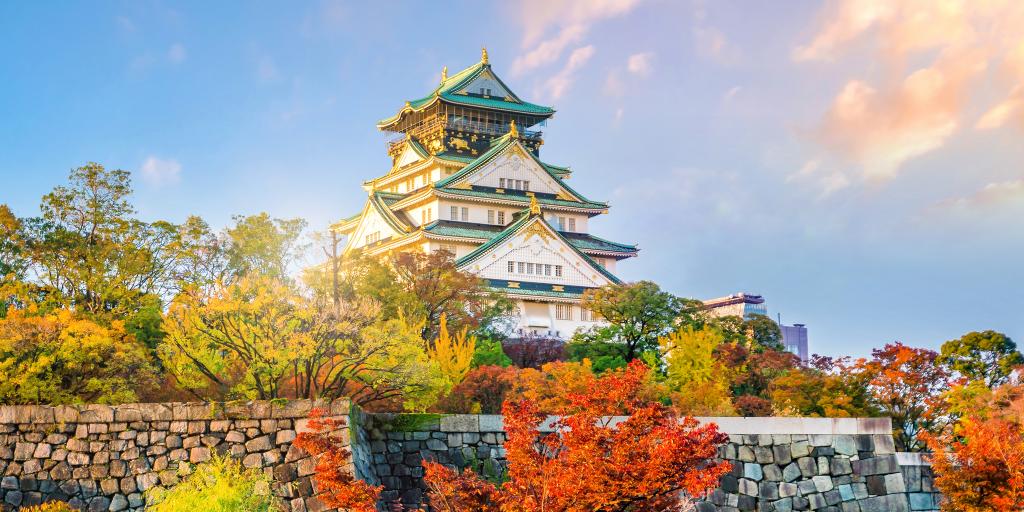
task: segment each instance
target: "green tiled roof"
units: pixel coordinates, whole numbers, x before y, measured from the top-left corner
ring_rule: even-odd
[[[502,243],[531,221],[535,219],[550,228],[550,225],[539,215],[530,214],[521,216],[521,217],[488,241],[456,261],[456,266],[462,266],[472,262],[489,251],[493,247]],[[561,233],[556,230],[552,229],[558,237],[591,267],[603,275],[613,283],[620,283],[621,281],[602,266],[593,261],[589,256],[582,252],[564,237]]]
[[[450,188],[441,188],[439,187],[435,189],[441,192],[464,196],[494,199],[501,199],[529,203],[530,197],[523,194],[517,194],[511,193],[506,188],[506,193],[501,193],[485,190],[480,190],[476,188],[469,190]],[[561,199],[537,195],[538,202],[543,205],[559,206],[573,208],[596,209],[604,209],[608,207],[607,203],[599,202],[583,202],[569,201]]]
[[[485,240],[489,240],[504,230],[502,226],[472,223],[467,223],[444,220],[438,220],[423,228],[427,232],[435,235]],[[636,246],[611,242],[589,234],[579,233],[559,232],[573,246],[583,251],[590,250],[631,254],[637,251]]]
[[[394,199],[393,197],[385,198],[385,196],[397,196],[401,197],[401,195],[381,192],[378,191],[370,195],[369,200],[370,204],[374,207],[385,221],[393,228],[400,233],[405,233],[409,228],[403,221],[396,216],[388,206],[387,200]]]
[[[490,64],[481,61],[449,77],[430,93],[422,98],[408,101],[408,106],[414,110],[418,110],[430,104],[437,99],[456,104],[503,110],[546,117],[555,113],[553,108],[522,101],[495,73],[491,73],[499,84],[509,93],[511,101],[496,97],[485,97],[456,93],[482,73],[490,69]],[[380,121],[377,127],[385,127],[401,118],[401,110],[398,114]]]
[[[538,283],[489,279],[487,285],[492,290],[505,293],[512,293],[523,295],[575,299],[580,297],[587,288],[571,286],[566,285],[562,287],[564,291],[554,291],[552,285],[547,283]],[[508,282],[514,282],[519,283],[518,287],[509,287]]]
[[[472,162],[457,172],[434,183],[436,188],[445,188],[472,174],[475,170],[487,163],[513,144],[520,144],[518,139],[508,133],[494,140],[490,149]],[[565,183],[554,169],[558,169],[565,173],[567,169],[549,165],[542,162],[531,152],[525,148],[522,150],[552,177],[560,187],[564,188],[568,193],[581,200],[581,203],[588,205],[583,207],[607,208],[607,204],[588,200]],[[569,206],[580,203],[558,199]],[[542,198],[537,198],[543,203]],[[588,206],[590,205],[601,205],[599,206]]]

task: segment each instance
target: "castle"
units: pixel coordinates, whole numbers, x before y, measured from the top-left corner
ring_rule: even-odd
[[[620,282],[614,273],[617,262],[637,255],[637,246],[608,241],[588,233],[589,219],[608,212],[608,203],[588,199],[565,183],[573,175],[571,169],[541,161],[542,128],[555,112],[552,108],[523,101],[493,72],[485,48],[479,62],[450,76],[444,68],[439,86],[423,98],[407,101],[396,114],[377,123],[379,129],[391,135],[386,148],[393,164],[386,174],[363,183],[368,196],[362,211],[335,224],[334,231],[347,237],[346,254],[357,249],[379,257],[397,251],[448,251],[454,255],[457,267],[483,278],[489,287],[516,301],[520,313],[511,336],[569,338],[577,329],[590,327],[601,320],[579,305],[585,290]]]

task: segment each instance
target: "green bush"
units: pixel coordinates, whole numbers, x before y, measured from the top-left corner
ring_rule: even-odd
[[[212,460],[196,467],[194,471],[188,478],[169,490],[155,488],[147,496],[150,506],[146,509],[152,512],[268,512],[281,510],[279,502],[271,493],[269,477],[260,471],[243,469],[238,461],[225,456],[215,455]]]
[[[484,338],[479,338],[477,340],[471,365],[473,369],[483,366],[495,366],[506,367],[510,366],[514,362],[505,354],[501,341]]]

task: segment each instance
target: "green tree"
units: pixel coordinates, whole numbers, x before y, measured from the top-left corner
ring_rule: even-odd
[[[500,341],[486,338],[481,338],[477,340],[471,366],[474,368],[485,366],[496,366],[504,368],[513,365],[512,361],[504,351]]]
[[[71,171],[68,185],[55,187],[52,192],[43,197],[40,218],[26,220],[26,254],[39,284],[48,289],[63,305],[93,315],[120,318],[136,309],[146,294],[162,294],[167,291],[168,277],[175,261],[169,251],[177,233],[176,225],[164,222],[146,223],[133,218],[135,211],[127,199],[132,190],[128,171],[108,170],[101,165],[90,163]]]
[[[957,339],[943,343],[938,361],[971,381],[981,381],[990,388],[1005,383],[1016,367],[1024,364],[1024,358],[1012,340],[1003,334],[992,330],[987,330],[982,332],[970,332]]]
[[[283,278],[287,276],[291,265],[305,247],[299,241],[307,222],[301,219],[273,219],[266,212],[255,215],[234,217],[235,225],[225,230],[226,245],[225,252],[228,268],[236,275],[245,275],[256,274],[276,278]]]
[[[756,314],[747,319],[738,316],[727,316],[714,318],[707,320],[707,324],[720,330],[726,337],[726,341],[734,343],[741,343],[754,351],[761,352],[767,350],[784,351],[781,330],[777,323],[764,315]]]
[[[600,288],[588,290],[584,293],[581,306],[600,316],[606,323],[578,333],[573,338],[574,344],[611,342],[616,344],[620,356],[627,362],[639,358],[641,354],[656,351],[658,347],[658,338],[671,332],[686,304],[682,299],[660,289],[657,284],[649,281],[642,281],[633,283],[613,284]]]

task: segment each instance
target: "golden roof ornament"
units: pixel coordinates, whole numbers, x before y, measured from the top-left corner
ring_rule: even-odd
[[[442,82],[446,81],[448,76],[447,73],[447,66],[444,66],[442,70],[441,76],[441,80]]]
[[[530,210],[531,215],[541,215],[541,209],[535,194],[531,195]]]
[[[484,65],[489,63],[488,54],[486,47],[482,47],[482,56],[481,61]]]
[[[513,138],[519,138],[519,133],[514,120],[513,119],[510,123],[509,135]]]

